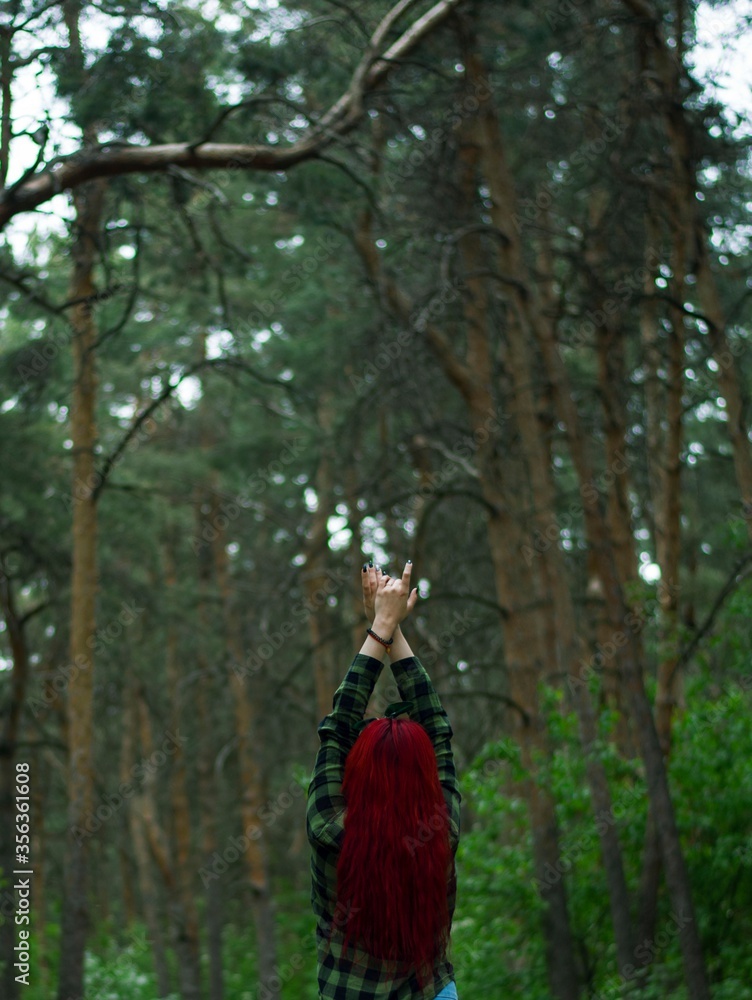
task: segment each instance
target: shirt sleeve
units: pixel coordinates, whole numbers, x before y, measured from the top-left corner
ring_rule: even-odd
[[[320,743],[313,774],[308,790],[306,822],[309,843],[339,850],[344,829],[344,801],[341,788],[346,758],[357,738],[368,702],[383,665],[381,661],[359,653],[355,657],[345,677],[334,695],[332,712],[323,719],[318,728]]]
[[[460,807],[461,799],[451,744],[453,732],[448,716],[426,670],[416,657],[408,657],[391,663],[391,668],[402,699],[411,703],[410,718],[422,724],[431,739],[436,756],[440,781],[449,813],[450,827],[450,842],[454,853],[457,849],[460,835]]]

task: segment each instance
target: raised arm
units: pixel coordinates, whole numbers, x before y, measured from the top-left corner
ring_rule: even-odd
[[[346,758],[358,735],[366,707],[381,670],[388,647],[368,634],[359,652],[355,657],[344,679],[335,693],[332,712],[323,719],[318,728],[321,745],[317,754],[313,775],[308,789],[307,808],[307,833],[309,841],[334,850],[339,850],[344,827],[344,801],[341,788]],[[390,639],[417,600],[417,591],[410,592],[410,567],[406,567],[402,580],[393,580],[382,574],[374,593],[374,617],[372,631],[383,639]]]
[[[449,812],[450,824],[450,840],[454,851],[457,847],[460,834],[460,810],[461,796],[457,779],[451,742],[453,731],[447,714],[425,668],[417,657],[413,655],[407,642],[400,636],[404,645],[397,646],[396,636],[392,657],[400,657],[391,661],[391,668],[402,699],[413,706],[409,716],[421,724],[426,730],[431,738],[436,756],[440,780]]]
[[[459,841],[460,829],[460,807],[461,799],[451,745],[453,731],[447,714],[425,668],[414,654],[399,625],[395,630],[390,652],[391,667],[402,701],[411,702],[410,718],[424,726],[431,739],[436,756],[440,780],[449,812],[450,822],[450,838],[455,851]],[[378,571],[369,566],[364,574],[363,586],[365,611],[369,614],[370,596],[380,575]]]

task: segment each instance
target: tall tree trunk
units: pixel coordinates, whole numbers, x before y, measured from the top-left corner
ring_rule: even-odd
[[[334,401],[331,393],[325,393],[319,399],[317,409],[317,425],[319,429],[319,457],[313,484],[318,500],[317,509],[313,512],[305,549],[306,559],[303,569],[303,578],[310,611],[308,618],[308,625],[311,644],[317,718],[321,719],[331,711],[333,694],[337,687],[335,664],[330,645],[327,641],[326,626],[328,619],[326,600],[330,579],[327,574],[329,550],[328,545],[328,519],[334,513],[332,505],[333,489],[332,437],[334,416]]]
[[[665,759],[670,755],[672,712],[679,696],[680,678],[678,671],[678,628],[680,549],[680,489],[684,371],[684,317],[681,308],[670,306],[671,327],[665,354],[661,347],[655,280],[656,276],[655,249],[659,244],[658,205],[652,204],[646,222],[646,264],[645,293],[640,310],[640,322],[647,375],[645,385],[648,465],[653,514],[656,557],[661,573],[659,592],[661,627],[655,708],[657,733]],[[640,894],[640,939],[652,939],[655,933],[661,864],[658,829],[651,813],[647,825]],[[682,223],[681,202],[674,201],[671,213],[674,249],[671,286],[672,298],[681,302],[686,276],[686,227]],[[661,384],[663,372],[666,377],[665,391]]]
[[[536,755],[548,756],[545,731],[539,712],[537,688],[547,661],[540,604],[529,562],[524,557],[526,536],[519,521],[528,498],[512,495],[511,483],[524,481],[519,467],[516,476],[510,472],[513,463],[519,466],[519,456],[513,454],[507,440],[502,447],[496,403],[490,391],[491,380],[488,373],[478,369],[479,358],[473,358],[474,370],[457,357],[443,333],[429,322],[424,331],[427,342],[450,381],[458,388],[466,404],[477,447],[474,458],[488,515],[487,530],[498,599],[503,612],[501,621],[509,698],[518,708],[511,727],[521,746],[522,762],[530,776],[522,789],[529,804],[533,841],[535,875],[544,903],[543,926],[547,950],[547,965],[552,995],[563,1000],[577,997],[578,989],[564,881],[558,876],[552,881],[548,873],[562,871],[554,802],[536,783]],[[414,313],[411,302],[394,282],[381,275],[372,241],[366,236],[369,219],[367,214],[358,236],[358,249],[374,281],[378,281],[386,294],[389,307],[405,322]],[[500,455],[505,457],[502,473]]]
[[[83,827],[92,810],[93,773],[92,760],[93,653],[88,642],[96,627],[97,559],[97,521],[95,492],[96,396],[95,358],[97,331],[92,308],[96,292],[93,280],[105,187],[103,180],[84,185],[73,195],[76,218],[72,253],[73,269],[68,298],[72,302],[70,323],[73,335],[74,381],[71,404],[71,431],[73,462],[73,542],[71,588],[70,664],[72,669],[67,692],[68,744],[68,824],[58,990],[58,1000],[83,1000],[84,953],[89,921],[87,897],[87,861],[89,838],[76,836],[75,830]]]
[[[659,830],[661,850],[674,911],[681,922],[679,933],[685,967],[685,973],[692,1000],[707,1000],[708,994],[701,947],[688,875],[680,843],[664,760],[644,682],[644,669],[641,646],[638,642],[617,569],[614,550],[606,528],[605,514],[598,490],[582,508],[589,543],[597,554],[615,644],[618,639],[624,689],[644,762],[650,807]],[[537,330],[544,360],[553,385],[560,419],[564,426],[571,454],[582,488],[596,482],[585,446],[567,375],[550,327],[540,323]]]
[[[514,184],[507,168],[502,139],[493,102],[489,98],[479,112],[473,137],[484,179],[490,190],[492,219],[501,232],[507,234],[498,251],[509,307],[507,322],[508,366],[513,392],[509,406],[516,415],[525,456],[534,514],[533,521],[538,537],[548,541],[533,560],[540,575],[540,590],[554,613],[548,615],[555,628],[555,644],[550,648],[551,662],[557,662],[562,676],[575,676],[585,648],[575,629],[576,616],[559,542],[551,467],[536,406],[536,374],[532,353],[535,342],[535,328],[545,322],[537,309],[512,220],[515,207]],[[619,964],[629,963],[634,953],[628,894],[617,830],[614,824],[598,825]],[[612,815],[612,801],[603,765],[596,755],[597,727],[588,684],[572,684],[570,689],[578,718],[593,809],[597,815]],[[463,54],[470,84],[477,88],[488,75],[477,54],[477,46],[470,43]],[[480,271],[482,260],[479,246],[474,258],[468,262],[470,273]],[[467,191],[478,189],[474,178]],[[478,279],[467,279],[471,289]],[[470,234],[466,239],[475,242],[478,238]]]
[[[174,938],[180,993],[184,1000],[202,1000],[201,974],[197,940],[191,936],[192,927],[184,912],[167,837],[160,823],[154,789],[156,774],[154,766],[147,768],[140,791],[133,797],[133,805],[141,822],[151,856],[159,871],[167,892]],[[142,757],[148,761],[156,761],[156,756],[150,714],[143,688],[138,688],[135,697],[135,710]]]
[[[240,805],[242,828],[243,859],[251,891],[252,911],[255,933],[259,995],[277,996],[275,973],[277,962],[275,914],[269,866],[267,830],[261,820],[261,810],[266,800],[265,770],[262,755],[264,741],[262,727],[263,706],[261,700],[263,675],[259,671],[245,672],[241,624],[238,619],[239,609],[233,598],[225,530],[220,529],[215,540],[215,557],[216,575],[221,598],[229,666],[229,680],[235,711],[235,729],[241,786]]]
[[[626,428],[627,422],[624,402],[620,390],[627,382],[624,360],[624,331],[616,317],[611,316],[601,307],[605,319],[597,332],[596,346],[598,357],[598,383],[605,427],[606,473],[613,481],[610,487],[604,482],[606,497],[606,532],[613,548],[615,566],[627,604],[638,615],[641,608],[636,596],[640,582],[633,524],[632,505],[630,499],[630,477]],[[602,696],[605,703],[618,711],[615,736],[617,747],[624,758],[634,758],[638,753],[626,703],[618,657],[612,657],[604,664]],[[598,569],[593,574],[602,603],[601,632],[601,648],[606,648],[612,637],[612,630],[607,611]],[[642,648],[642,635],[638,631],[634,640],[640,651],[640,661],[644,659]]]
[[[718,367],[717,375],[718,385],[726,404],[727,419],[726,424],[732,448],[735,475],[740,496],[742,515],[746,522],[748,535],[752,542],[752,453],[739,374],[736,363],[737,348],[729,342],[726,330],[726,319],[718,291],[716,279],[710,265],[707,243],[707,235],[698,219],[695,223],[695,271],[697,292],[702,311],[710,325],[710,340],[714,359]]]
[[[192,821],[188,791],[188,776],[185,753],[182,742],[177,739],[170,765],[169,790],[171,809],[171,837],[175,885],[172,909],[175,920],[175,933],[188,959],[186,974],[198,984],[200,980],[200,954],[199,921],[196,905],[196,867],[191,840]],[[168,613],[165,661],[169,707],[169,726],[172,733],[178,736],[184,732],[185,715],[184,710],[186,693],[181,672],[177,626],[173,611]],[[175,588],[177,579],[176,560],[177,540],[175,530],[168,526],[162,551],[166,607],[175,607]]]
[[[160,919],[157,894],[152,872],[147,841],[142,818],[132,801],[126,805],[127,811],[127,829],[133,849],[137,880],[140,892],[142,911],[153,956],[157,982],[158,997],[167,997],[171,992],[171,983]],[[123,783],[132,783],[137,756],[135,750],[138,727],[137,707],[133,685],[127,683],[124,692],[125,705],[123,713],[120,764],[120,778]]]
[[[128,845],[128,834],[127,827],[121,826],[119,830],[121,841],[118,847],[118,857],[122,890],[122,905],[123,923],[126,928],[130,928],[138,918],[138,911],[137,902],[134,890],[133,876],[134,868]]]
[[[624,628],[629,613],[617,573],[613,551],[606,533],[600,501],[585,506],[586,524],[591,541],[603,559],[604,586],[615,634],[626,639],[622,659],[625,689],[640,738],[651,806],[660,831],[662,852],[673,905],[682,923],[679,933],[688,987],[693,1000],[707,1000],[708,991],[703,958],[687,870],[681,848],[662,754],[649,702],[644,688],[643,669],[632,629],[624,636]],[[491,191],[491,216],[504,237],[502,249],[512,280],[523,271],[515,234],[505,209],[514,203],[514,190],[504,164],[497,120],[489,103],[480,112],[481,125],[488,135],[483,148],[498,154],[484,157],[483,169]],[[593,481],[579,428],[579,419],[566,383],[550,324],[537,321],[533,312],[535,298],[528,288],[528,296],[521,296],[520,311],[527,310],[531,326],[541,344],[574,460],[583,485]]]
[[[500,415],[492,389],[494,377],[489,338],[489,308],[484,283],[470,277],[465,303],[467,355],[462,361],[444,334],[430,322],[423,327],[426,341],[447,376],[465,400],[476,446],[474,458],[488,515],[487,528],[499,604],[503,608],[502,627],[510,699],[520,709],[512,724],[521,745],[522,761],[529,775],[524,788],[530,811],[536,879],[544,904],[543,921],[551,995],[562,1000],[576,1000],[579,990],[567,904],[554,804],[550,795],[538,786],[536,757],[548,755],[545,727],[538,707],[538,688],[554,645],[550,623],[551,596],[539,569],[525,553],[527,509],[535,502],[523,485],[533,470],[524,449],[530,444],[526,429],[522,455],[510,435],[502,442]],[[368,233],[370,219],[367,212],[358,237],[359,250],[373,279],[379,285],[390,308],[405,322],[413,313],[410,301],[396,284],[380,273],[378,260]],[[475,134],[464,141],[461,154],[462,174],[466,201],[474,187],[477,146],[483,137]],[[529,397],[520,393],[514,401],[517,429],[538,419]],[[471,275],[477,271],[477,259],[466,259],[471,250],[465,249],[465,271]],[[472,237],[467,232],[463,237],[463,248]],[[518,380],[511,388],[512,394],[520,388]]]
[[[217,824],[217,782],[213,772],[215,731],[212,707],[215,701],[215,680],[207,649],[200,641],[196,649],[198,672],[196,699],[197,732],[201,735],[197,768],[200,823],[201,866],[210,867],[212,857],[218,849]],[[210,879],[207,886],[206,919],[209,959],[209,1000],[222,1000],[223,988],[222,961],[222,908],[220,879]],[[200,636],[211,635],[207,605],[212,574],[212,556],[210,543],[204,541],[198,552],[198,575],[199,597],[198,619]],[[215,491],[197,490],[197,529],[199,538],[204,539],[211,535],[207,528],[216,526],[219,511]],[[205,505],[207,509],[206,519],[201,508]]]
[[[689,256],[688,270],[695,273],[698,299],[710,327],[709,341],[718,369],[717,376],[719,387],[726,402],[727,427],[732,447],[734,466],[743,511],[750,539],[752,539],[752,448],[747,431],[740,380],[735,361],[735,353],[727,338],[726,321],[710,261],[706,228],[701,215],[701,206],[696,198],[698,165],[693,132],[694,126],[685,106],[686,91],[683,85],[687,74],[682,60],[683,46],[680,41],[672,47],[667,44],[658,12],[648,0],[623,0],[624,5],[635,17],[635,30],[644,49],[645,78],[660,91],[660,100],[652,102],[663,118],[672,159],[672,170],[670,196],[675,203],[674,216],[685,229],[683,234],[685,251]],[[679,3],[674,22],[675,42],[683,37],[685,6]]]

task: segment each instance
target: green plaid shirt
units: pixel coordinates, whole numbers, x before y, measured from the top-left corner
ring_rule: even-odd
[[[334,696],[332,713],[324,718],[318,728],[321,743],[308,791],[307,808],[307,832],[312,851],[312,904],[316,919],[319,996],[322,1000],[432,1000],[454,977],[453,967],[447,959],[436,963],[433,981],[421,991],[414,974],[407,977],[397,975],[392,963],[377,960],[352,947],[343,955],[341,929],[348,915],[336,901],[336,867],[344,831],[344,801],[341,790],[346,758],[358,735],[366,707],[383,665],[379,660],[358,653]],[[412,702],[411,718],[422,724],[431,738],[436,755],[440,780],[449,812],[451,852],[456,853],[459,837],[461,796],[459,791],[450,741],[453,733],[449,720],[425,669],[417,658],[409,657],[392,663],[391,667],[402,700]],[[456,881],[453,875],[447,887],[450,918],[455,910]]]

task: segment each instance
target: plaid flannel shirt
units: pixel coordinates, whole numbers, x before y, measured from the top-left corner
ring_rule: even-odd
[[[380,660],[358,653],[334,696],[332,713],[324,718],[317,729],[321,743],[308,791],[307,808],[307,834],[311,845],[312,903],[317,922],[316,932],[319,994],[321,1000],[432,1000],[454,977],[452,964],[446,959],[435,964],[433,980],[421,991],[415,975],[397,975],[392,963],[378,960],[351,946],[343,954],[341,929],[347,919],[347,912],[336,901],[336,867],[344,831],[344,801],[341,788],[346,758],[357,737],[366,707],[383,665]],[[402,699],[412,703],[411,718],[422,724],[431,738],[436,755],[440,780],[449,812],[451,853],[456,854],[460,829],[460,797],[450,740],[453,733],[448,717],[425,669],[417,658],[410,657],[392,663],[391,668]],[[455,908],[456,880],[453,873],[447,887],[450,921]]]

